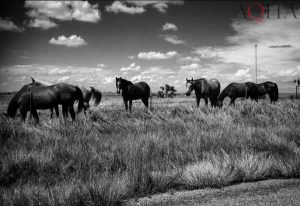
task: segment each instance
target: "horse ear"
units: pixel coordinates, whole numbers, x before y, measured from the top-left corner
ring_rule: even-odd
[[[192,80],[193,82],[193,77]]]
[[[31,76],[32,83],[35,83],[35,79],[32,77]]]
[[[188,81],[188,79],[186,78],[187,83]]]

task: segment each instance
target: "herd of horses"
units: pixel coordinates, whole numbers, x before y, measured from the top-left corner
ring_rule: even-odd
[[[86,88],[64,83],[53,84],[53,85],[39,81],[32,78],[32,82],[23,86],[13,97],[9,103],[7,110],[7,112],[3,114],[8,117],[15,117],[18,109],[20,110],[21,118],[25,121],[28,112],[28,110],[35,119],[37,123],[39,120],[37,110],[50,109],[50,118],[53,118],[53,109],[55,110],[57,118],[59,115],[58,105],[62,105],[63,118],[67,118],[69,112],[72,119],[75,119],[74,103],[78,102],[77,114],[83,110],[86,114],[86,110],[90,107],[89,102],[92,97],[95,101],[95,107],[100,103],[102,96],[101,92],[93,87]],[[258,97],[268,94],[268,95],[272,104],[278,100],[278,87],[276,83],[268,81],[260,84],[256,84],[252,82],[240,83],[231,83],[220,92],[220,82],[216,79],[208,79],[203,78],[199,79],[186,79],[186,84],[187,90],[186,95],[190,96],[191,92],[195,90],[197,106],[199,108],[200,99],[203,98],[207,107],[209,99],[212,107],[223,107],[223,101],[226,97],[230,97],[230,104],[235,104],[235,100],[238,98],[246,99],[250,97],[253,100],[258,101]],[[134,84],[126,79],[116,77],[116,83],[117,93],[122,95],[126,111],[129,109],[131,113],[132,101],[140,99],[148,109],[150,98],[150,106],[151,108],[152,97],[149,85],[145,82],[139,82]]]

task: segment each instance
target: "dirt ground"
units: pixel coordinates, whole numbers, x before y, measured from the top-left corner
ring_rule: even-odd
[[[124,203],[126,205],[170,205],[174,206],[181,205],[212,205],[216,206],[227,205],[241,205],[245,206],[262,205],[278,205],[300,206],[300,179],[279,179],[277,180],[271,180],[249,183],[244,183],[218,189],[205,189],[190,191],[181,191],[156,195],[135,200],[130,200]]]

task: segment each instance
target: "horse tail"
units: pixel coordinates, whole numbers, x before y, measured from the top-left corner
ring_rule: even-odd
[[[272,101],[278,101],[278,95],[279,91],[278,93],[278,87],[276,83],[275,82],[274,95],[274,100]]]
[[[29,104],[30,108],[30,118],[32,115],[32,99],[33,101],[32,97],[32,93],[30,90],[29,95],[29,102],[30,106]]]
[[[16,115],[18,107],[18,101],[19,95],[18,97],[14,96],[9,103],[7,110],[7,113],[4,114],[9,117],[14,117]]]
[[[83,108],[84,110],[84,103],[83,94],[81,90],[78,86],[75,86],[77,96],[78,102],[78,109],[77,113],[79,113]]]
[[[245,99],[249,98],[248,97],[247,95],[248,91],[248,86],[246,84],[245,91]]]
[[[152,101],[153,95],[151,91],[151,89],[149,86],[149,95],[150,101],[150,105],[149,109],[150,107],[150,112],[152,108]]]
[[[93,93],[93,97],[95,101],[94,105],[97,106],[100,104],[102,98],[102,94],[100,90],[99,92],[99,90],[94,88],[95,87],[91,87],[92,93]]]

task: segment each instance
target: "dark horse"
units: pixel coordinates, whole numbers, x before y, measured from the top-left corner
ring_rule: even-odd
[[[20,96],[19,101],[19,105],[21,115],[23,120],[25,120],[27,112],[30,111],[33,116],[37,122],[39,122],[39,118],[37,113],[37,109],[46,109],[57,108],[59,104],[61,104],[64,118],[67,118],[68,110],[73,120],[75,119],[75,112],[73,106],[74,102],[77,100],[79,101],[78,105],[78,109],[77,114],[84,108],[83,97],[82,92],[79,87],[64,83],[60,83],[48,86],[43,86],[32,88],[31,90],[27,91]]]
[[[257,84],[258,88],[258,96],[262,96],[266,94],[268,94],[270,99],[271,103],[278,101],[278,88],[277,84],[273,82],[268,81],[263,83]]]
[[[208,106],[208,99],[210,99],[212,107],[217,106],[218,97],[220,93],[220,84],[218,80],[213,78],[208,80],[204,79],[206,78],[203,78],[195,80],[191,79],[191,80],[186,79],[186,86],[188,90],[186,93],[187,96],[190,96],[190,93],[194,90],[195,90],[197,105],[198,108],[200,102],[200,98],[204,98],[205,102],[205,105]]]
[[[89,108],[90,107],[89,102],[91,99],[92,97],[94,100],[94,106],[98,106],[101,101],[102,95],[102,94],[99,90],[94,88],[95,87],[90,86],[89,88],[81,87],[81,88],[83,95],[85,109]]]
[[[49,84],[39,81],[37,81],[33,78],[31,76],[32,82],[32,83],[25,85],[15,94],[9,103],[7,110],[7,113],[3,113],[7,116],[13,118],[16,114],[19,107],[20,107],[19,102],[20,102],[19,100],[22,94],[23,94],[26,92],[27,92],[36,87],[46,86],[50,85]],[[54,108],[56,112],[57,118],[59,115],[58,106],[56,105],[55,104]],[[50,117],[52,118],[53,114],[53,108],[50,108],[51,113]]]
[[[129,110],[131,113],[132,101],[133,100],[141,99],[145,106],[148,108],[148,99],[150,96],[150,89],[149,85],[145,82],[139,82],[134,84],[131,82],[127,80],[120,78],[122,77],[118,78],[116,76],[116,83],[117,93],[120,94],[120,90],[122,90],[122,95],[125,106],[126,112],[128,108],[128,100],[129,102]]]
[[[250,97],[252,101],[253,100],[258,101],[258,88],[256,84],[252,82],[248,82],[244,83],[231,83],[223,90],[219,96],[218,101],[218,106],[221,107],[222,107],[223,103],[223,101],[227,96],[231,99],[230,104],[235,104],[235,100],[238,98],[246,98]]]

